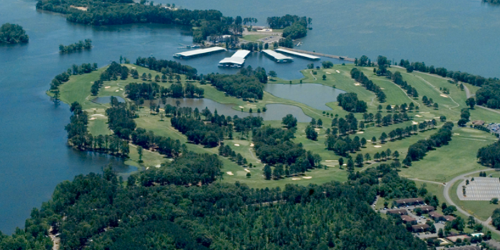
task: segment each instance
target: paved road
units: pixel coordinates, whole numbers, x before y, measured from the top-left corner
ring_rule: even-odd
[[[458,211],[467,216],[471,216],[471,214],[470,214],[464,210],[454,203],[449,195],[450,191],[450,189],[456,181],[458,181],[464,179],[466,175],[467,176],[473,174],[481,172],[490,171],[494,171],[494,169],[489,169],[485,170],[480,170],[471,172],[464,174],[461,175],[454,178],[445,185],[443,194],[445,198],[447,203],[456,207]],[[489,224],[491,222],[490,217],[488,220],[484,221],[480,220],[481,219],[476,218],[476,221],[480,223],[485,227],[487,227],[490,231],[495,232],[500,235],[500,232],[496,228]]]

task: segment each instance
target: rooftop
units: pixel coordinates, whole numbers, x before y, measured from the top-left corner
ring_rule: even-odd
[[[207,53],[223,51],[226,51],[226,49],[221,47],[211,47],[209,48],[208,48],[192,50],[187,51],[174,54],[174,57],[187,57],[204,54]]]
[[[321,58],[319,57],[303,53],[301,53],[289,50],[283,49],[276,49],[276,51],[285,53],[298,56],[307,58],[308,59],[314,60],[318,60]]]
[[[401,215],[401,219],[404,221],[408,222],[409,221],[416,221],[416,219],[410,216],[406,215]]]
[[[235,64],[242,65],[245,61],[245,57],[251,52],[247,50],[239,50],[235,52],[231,57],[225,58],[218,63],[221,64]]]
[[[280,53],[278,53],[272,50],[263,50],[261,51],[269,55],[270,56],[274,57],[275,59],[279,61],[282,60],[291,60],[289,61],[293,60],[293,58],[286,56]]]

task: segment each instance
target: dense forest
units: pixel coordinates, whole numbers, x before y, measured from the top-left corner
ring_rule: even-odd
[[[84,39],[86,40],[82,41],[81,40],[73,44],[68,45],[66,46],[61,44],[60,46],[59,44],[59,51],[64,54],[67,53],[71,53],[84,50],[90,50],[92,47],[92,40],[90,39]]]
[[[349,92],[351,93],[342,93],[337,96],[338,105],[342,107],[345,110],[349,112],[366,112],[367,108],[367,104],[365,101],[358,99],[357,94],[353,92]]]
[[[480,148],[477,153],[477,159],[478,157],[480,163],[486,166],[492,167],[495,168],[500,168],[500,142],[496,142],[492,144],[481,148]]]
[[[13,236],[0,235],[0,249],[50,249],[52,245],[49,233],[60,238],[60,249],[170,249],[343,249],[426,249],[426,243],[411,235],[400,221],[391,218],[383,219],[369,205],[374,201],[376,193],[388,197],[415,196],[415,184],[411,181],[401,178],[390,168],[377,167],[356,174],[345,184],[336,182],[306,186],[288,185],[283,189],[278,188],[252,189],[243,184],[184,185],[167,185],[178,181],[182,183],[195,182],[217,171],[218,163],[212,158],[210,166],[197,158],[208,156],[189,153],[169,165],[130,176],[125,184],[107,167],[102,175],[92,173],[86,176],[78,175],[74,180],[60,183],[56,188],[51,200],[43,204],[40,209],[34,207],[23,231],[19,228]],[[176,171],[188,171],[187,180],[177,180]]]
[[[220,11],[214,10],[199,10],[173,9],[166,6],[158,5],[154,5],[152,1],[148,4],[142,3],[135,3],[131,0],[106,1],[90,0],[68,0],[64,1],[44,0],[39,0],[36,6],[37,9],[50,11],[65,14],[68,21],[78,23],[94,25],[98,26],[103,25],[114,25],[138,23],[153,23],[183,25],[195,27],[193,37],[193,41],[198,43],[206,39],[207,36],[231,34],[231,30],[236,30],[241,24],[236,24],[234,18],[230,17],[224,17]]]
[[[187,79],[192,79],[197,80],[197,70],[190,66],[179,63],[175,61],[167,60],[159,60],[154,57],[150,57],[146,58],[138,57],[135,64],[139,66],[148,68],[148,69],[156,71],[166,75],[178,74],[182,74],[186,75]]]
[[[496,80],[494,81],[488,81],[484,84],[482,86],[476,93],[476,101],[478,105],[483,105],[489,108],[499,109],[500,107],[500,81]]]
[[[28,43],[29,41],[29,37],[24,30],[22,26],[16,24],[4,23],[0,28],[0,44],[9,44]]]
[[[272,29],[283,29],[282,39],[280,39],[279,44],[281,46],[288,47],[290,48],[294,46],[292,40],[295,39],[304,37],[307,35],[307,31],[312,22],[312,18],[301,17],[294,15],[288,15],[287,15],[279,17],[280,16],[268,17],[267,22]]]
[[[254,70],[249,66],[246,68],[242,68],[238,73],[233,75],[223,74],[209,74],[205,76],[204,80],[208,81],[212,85],[218,89],[216,90],[222,91],[229,95],[246,100],[258,100],[262,99],[264,92],[264,84],[267,83],[267,76],[265,68],[258,67]]]

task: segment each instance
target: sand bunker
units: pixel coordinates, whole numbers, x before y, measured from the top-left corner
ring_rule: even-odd
[[[119,90],[114,91],[117,92],[119,92]]]
[[[443,94],[440,94],[440,96],[447,98],[448,98],[448,96]]]
[[[343,164],[342,166],[347,166],[347,164]]]
[[[358,83],[354,83],[355,86],[360,86],[362,84]]]
[[[357,134],[363,134],[365,132],[362,131],[358,131]]]
[[[237,144],[235,144],[233,145],[239,147],[241,145]]]
[[[161,164],[159,164],[154,167],[159,168],[161,167]]]
[[[251,142],[250,147],[254,147],[254,144],[252,143]]]
[[[379,88],[383,90],[385,89],[383,88]]]
[[[244,170],[247,172],[249,172],[251,171],[245,168]]]
[[[98,116],[105,117],[105,115],[99,114],[94,114],[90,116]]]
[[[311,179],[313,177],[309,176],[305,176],[305,177],[302,178],[304,179]]]
[[[110,88],[110,86],[105,86],[105,90],[106,89]]]
[[[292,178],[292,180],[300,180],[302,178]]]
[[[340,73],[340,71],[338,70],[335,71],[338,73]]]
[[[240,110],[241,109],[245,108],[243,106],[239,106]]]
[[[454,133],[454,135],[461,135],[458,133]]]
[[[95,119],[97,118],[93,117],[88,120],[97,120]]]
[[[373,147],[378,148],[383,147],[380,145],[376,145]]]
[[[326,72],[326,74],[330,75],[331,73],[330,72]]]
[[[227,174],[233,176],[231,175],[235,175],[230,171],[228,171]]]
[[[414,125],[418,125],[418,122],[412,121],[413,126]]]
[[[417,117],[423,117],[420,115],[414,115]]]
[[[318,128],[315,128],[315,131],[320,131],[322,129]]]

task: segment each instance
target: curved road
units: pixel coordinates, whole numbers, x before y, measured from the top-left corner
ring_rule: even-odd
[[[458,211],[467,216],[467,217],[472,215],[470,214],[464,210],[454,203],[449,195],[450,190],[454,183],[457,181],[464,179],[465,177],[466,176],[480,172],[493,171],[493,169],[488,169],[484,170],[479,170],[460,175],[452,179],[451,181],[447,182],[444,188],[443,194],[445,198],[447,203],[456,207]],[[476,221],[477,222],[481,223],[484,227],[487,227],[490,231],[495,232],[500,235],[500,231],[498,230],[493,226],[489,224],[491,221],[491,216],[488,220],[484,221],[483,221],[475,217]],[[455,190],[451,190],[455,192],[457,191]]]

